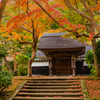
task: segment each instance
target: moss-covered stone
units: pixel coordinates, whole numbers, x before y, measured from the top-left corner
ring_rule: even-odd
[[[24,81],[16,90],[16,91],[12,96],[7,99],[8,100],[12,100],[16,95],[19,91],[25,84],[27,81]]]
[[[90,98],[86,85],[84,80],[81,80],[82,91],[83,93],[84,100],[90,100]]]

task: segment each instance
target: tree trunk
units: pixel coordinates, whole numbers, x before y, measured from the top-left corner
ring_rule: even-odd
[[[100,77],[100,67],[97,61],[97,58],[95,53],[96,49],[96,39],[93,39],[92,42],[93,53],[94,57],[94,61],[96,73],[97,77]]]
[[[91,40],[92,44],[93,51],[94,59],[95,68],[97,77],[100,77],[100,67],[97,61],[96,52],[95,54],[96,50],[96,38],[95,38]],[[94,22],[94,18],[91,23],[91,28],[90,26],[91,30],[91,34],[92,33],[94,32],[95,34],[97,30],[98,32],[97,27],[97,25],[95,21]]]
[[[0,25],[3,17],[3,15],[4,11],[6,6],[7,0],[2,0],[1,2],[0,15]]]
[[[32,77],[32,68],[31,67],[32,63],[34,60],[36,52],[36,46],[34,49],[33,47],[32,56],[29,61],[28,64],[28,76],[31,77]]]
[[[16,58],[16,52],[14,52],[14,72],[18,71],[17,70],[16,65],[17,67]]]
[[[32,49],[33,51],[32,52],[32,56],[29,61],[28,64],[28,76],[31,77],[32,77],[32,69],[31,66],[33,61],[34,63],[34,59],[36,54],[36,48],[38,40],[38,37],[36,35],[33,39]]]
[[[8,68],[9,70],[13,75],[14,73],[9,64],[6,58],[7,57],[3,57],[4,61],[7,66],[7,70]]]

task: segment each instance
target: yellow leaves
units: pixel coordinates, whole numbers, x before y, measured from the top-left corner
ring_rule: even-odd
[[[65,5],[65,1],[63,0],[55,0],[55,4],[56,3],[63,5]],[[53,1],[54,1],[54,0],[53,0]]]
[[[84,29],[80,29],[76,31],[79,32],[77,33],[81,33]]]
[[[97,17],[93,19],[97,20],[96,21],[100,20],[100,17]]]
[[[39,33],[38,36],[39,39],[43,34],[44,33]]]
[[[12,35],[18,35],[17,32],[12,32]]]
[[[55,29],[51,29],[45,32],[46,33],[56,33],[63,32],[65,30],[63,29],[59,29],[53,30]]]
[[[8,38],[7,41],[8,41],[12,38]]]
[[[2,33],[6,31],[4,29],[0,29],[1,34]]]
[[[6,32],[7,32],[7,28],[5,27],[3,26],[5,25],[1,25],[0,30],[1,33]]]

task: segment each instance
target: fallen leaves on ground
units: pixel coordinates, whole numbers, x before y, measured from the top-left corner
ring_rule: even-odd
[[[18,86],[24,81],[22,80],[18,80],[12,79],[12,85],[11,85],[1,93],[0,94],[0,100],[5,100],[10,96],[12,95],[10,94],[13,94]]]
[[[83,79],[84,80],[85,78],[87,88],[89,92],[89,94],[92,99],[93,100],[100,100],[100,80],[96,80],[96,79],[100,79],[100,76],[99,78],[95,77],[81,76],[78,76],[74,77],[64,77],[68,79],[68,80],[71,79],[81,79],[79,80]],[[24,80],[21,79],[48,79],[53,77],[51,77],[43,76],[45,77],[41,76],[27,77],[28,76],[22,77],[18,76],[20,77],[14,77],[13,81],[12,79],[13,84],[8,87],[10,88],[5,89],[1,95],[0,93],[0,100],[6,100],[7,96],[8,97],[15,92],[15,90]],[[58,78],[58,79],[62,77],[56,77],[54,78]],[[88,80],[88,79],[92,79],[93,80]],[[69,90],[71,90],[70,88]]]
[[[92,99],[93,100],[100,100],[100,80],[86,80],[86,84],[89,94]]]

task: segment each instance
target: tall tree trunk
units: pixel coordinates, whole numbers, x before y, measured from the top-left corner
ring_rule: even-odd
[[[9,64],[6,58],[7,57],[3,57],[4,61],[7,66],[7,70],[8,68],[9,70],[13,75],[14,73]]]
[[[15,73],[17,69],[16,68],[17,65],[16,60],[16,52],[14,52],[14,71]]]
[[[97,58],[95,53],[96,49],[96,39],[93,39],[92,41],[92,45],[94,58],[95,69],[96,71],[97,77],[100,77],[100,66],[97,61]]]
[[[31,77],[32,77],[32,68],[31,67],[32,63],[34,60],[36,52],[36,46],[34,49],[33,47],[32,56],[29,61],[28,64],[28,76]]]
[[[91,40],[92,44],[93,51],[94,59],[95,68],[97,77],[100,77],[100,67],[97,61],[96,50],[96,38],[95,38]],[[94,22],[94,18],[91,23],[91,28],[90,26],[91,30],[91,34],[92,33],[94,32],[95,34],[97,30],[98,31],[97,29],[98,27],[95,21]]]
[[[3,15],[4,11],[6,6],[7,0],[1,0],[1,4],[0,13],[0,25],[3,17]]]
[[[31,77],[32,77],[32,68],[31,67],[32,63],[34,60],[36,53],[36,48],[38,40],[38,37],[36,36],[32,36],[35,38],[33,38],[32,51],[32,56],[29,61],[28,64],[28,76]]]

